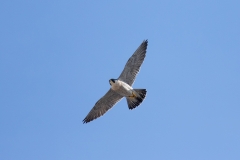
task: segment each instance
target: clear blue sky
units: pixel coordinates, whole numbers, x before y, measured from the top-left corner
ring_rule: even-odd
[[[46,160],[105,159],[128,160],[133,159],[144,160],[148,159],[181,160],[240,160],[240,154],[240,2],[236,0],[200,1],[127,1],[116,2],[90,1],[18,1],[0,1],[0,152],[0,160]],[[144,39],[148,39],[149,43],[146,58],[134,84],[133,88],[146,88],[148,92],[147,97],[141,105],[134,110],[128,110],[125,98],[116,105],[102,117],[87,124],[81,122],[99,98],[104,95],[109,88],[109,79],[118,77],[128,59]]]

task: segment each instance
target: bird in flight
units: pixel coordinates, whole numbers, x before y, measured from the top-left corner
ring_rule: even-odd
[[[90,111],[86,117],[84,118],[83,123],[87,123],[103,115],[119,101],[124,97],[126,98],[128,106],[129,109],[133,109],[140,105],[145,98],[147,93],[146,89],[133,89],[132,86],[133,82],[134,82],[146,55],[147,46],[148,44],[148,40],[144,40],[141,44],[133,54],[128,60],[122,72],[118,78],[119,79],[110,79],[109,82],[111,87],[107,93],[101,98],[97,101],[93,108]]]

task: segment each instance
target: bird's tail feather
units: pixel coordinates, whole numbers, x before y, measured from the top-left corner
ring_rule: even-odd
[[[140,105],[145,98],[146,97],[146,93],[147,93],[146,89],[134,89],[134,96],[126,97],[127,101],[127,102],[129,109],[133,109]]]

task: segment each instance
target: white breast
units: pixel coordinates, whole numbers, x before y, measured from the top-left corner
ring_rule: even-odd
[[[121,85],[124,89],[125,87],[125,90],[130,90],[130,92],[133,88],[126,83],[122,81],[119,80],[119,83],[121,83]]]
[[[111,83],[111,87],[113,90],[117,90],[121,87],[121,83],[118,82],[120,81],[115,80],[115,83]]]

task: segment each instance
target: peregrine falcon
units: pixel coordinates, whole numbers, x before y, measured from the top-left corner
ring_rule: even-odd
[[[133,54],[128,60],[124,68],[124,69],[118,78],[119,79],[110,79],[109,82],[111,87],[107,93],[100,99],[97,101],[95,105],[84,119],[82,123],[87,123],[103,115],[119,101],[124,97],[126,98],[128,106],[129,109],[133,109],[140,105],[145,98],[147,93],[146,89],[134,89],[133,90],[132,85],[140,69],[140,67],[143,62],[146,55],[147,46],[148,44],[148,40],[144,40],[141,44]]]

